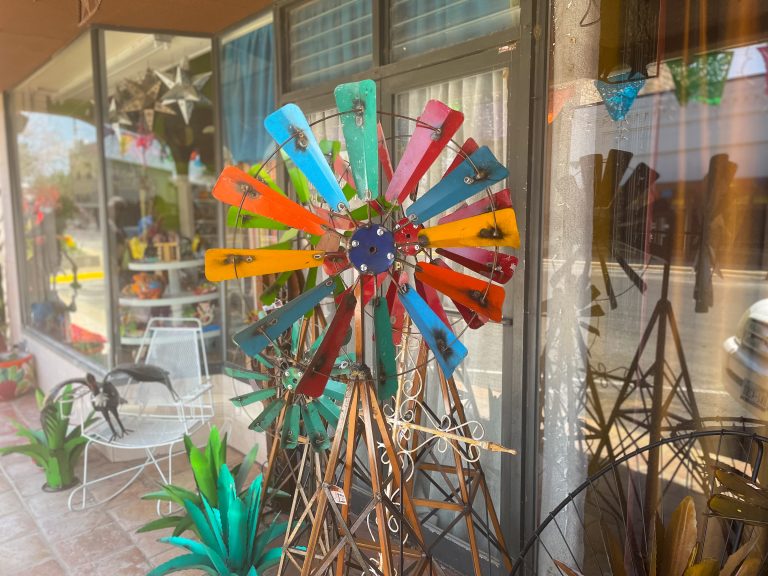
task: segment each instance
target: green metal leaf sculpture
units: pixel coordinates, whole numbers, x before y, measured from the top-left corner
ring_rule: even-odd
[[[709,510],[713,515],[744,522],[748,524],[763,526],[768,525],[768,489],[764,486],[752,481],[736,470],[726,468],[722,464],[715,469],[715,477],[720,485],[717,493],[710,497],[708,504]]]
[[[58,398],[46,405],[44,393],[38,390],[36,394],[37,403],[40,410],[41,429],[31,429],[17,422],[13,422],[17,435],[30,440],[28,444],[0,448],[0,455],[19,454],[28,456],[45,471],[46,482],[44,489],[52,491],[64,490],[73,486],[78,482],[74,472],[76,466],[87,441],[81,434],[81,429],[79,425],[70,430],[70,418],[74,393],[71,385],[64,388]],[[90,416],[86,422],[86,426],[91,423]]]
[[[188,516],[192,521],[199,540],[174,536],[160,539],[165,542],[190,552],[172,559],[158,566],[150,572],[148,576],[157,576],[192,569],[196,569],[214,575],[260,576],[269,568],[277,564],[283,548],[271,545],[275,540],[283,538],[288,526],[285,522],[277,522],[277,516],[265,529],[260,530],[262,498],[264,493],[262,475],[257,476],[244,495],[239,495],[235,480],[225,463],[219,469],[215,495],[218,505],[212,504],[204,495],[200,505],[186,498],[184,505]]]
[[[170,484],[163,485],[159,491],[146,494],[141,499],[173,503],[179,507],[185,507],[185,502],[189,501],[197,506],[201,506],[204,498],[214,507],[218,505],[218,484],[221,467],[226,467],[227,441],[227,434],[221,437],[217,428],[212,425],[206,448],[202,451],[194,445],[188,435],[184,439],[185,447],[197,488],[197,492],[178,486]],[[173,535],[178,536],[189,529],[197,529],[193,519],[188,514],[178,515],[166,516],[150,522],[141,527],[138,532],[148,532],[161,529],[173,528]],[[235,478],[234,484],[238,494],[243,491],[246,480],[253,466],[258,450],[258,445],[255,445],[242,462],[230,469]]]

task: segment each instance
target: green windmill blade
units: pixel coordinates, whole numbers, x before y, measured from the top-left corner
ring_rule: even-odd
[[[286,402],[284,398],[278,398],[278,399],[268,404],[262,412],[258,414],[254,420],[250,424],[249,429],[260,432],[265,432],[269,427],[277,418]]]
[[[330,440],[325,425],[320,416],[317,405],[314,400],[301,407],[302,416],[306,435],[313,449],[317,451],[326,450],[330,448]]]
[[[291,404],[287,407],[281,433],[281,445],[287,449],[292,449],[297,447],[300,433],[300,422],[302,413],[301,408],[298,404]]]

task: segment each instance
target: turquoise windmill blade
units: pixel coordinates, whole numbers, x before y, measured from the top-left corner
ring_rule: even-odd
[[[375,343],[377,363],[377,375],[378,385],[377,394],[379,401],[384,402],[396,395],[398,386],[396,352],[393,340],[393,328],[389,310],[386,299],[382,297],[376,297],[374,301],[374,321]]]
[[[345,207],[349,208],[348,203],[302,111],[297,105],[289,103],[266,117],[264,121],[265,127],[272,137],[280,144],[299,170],[304,174],[331,208],[338,211]]]
[[[363,200],[371,200],[378,197],[379,167],[378,126],[376,108],[376,84],[372,79],[363,81],[338,85],[334,92],[344,135],[352,173],[358,197]]]

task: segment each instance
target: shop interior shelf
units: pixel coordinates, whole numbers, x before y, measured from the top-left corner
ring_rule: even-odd
[[[122,306],[145,307],[153,307],[168,306],[192,304],[214,300],[219,297],[218,291],[214,292],[202,294],[184,293],[174,295],[170,295],[155,299],[143,299],[131,297],[119,297],[119,303]]]

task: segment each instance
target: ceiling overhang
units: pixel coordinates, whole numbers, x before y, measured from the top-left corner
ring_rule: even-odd
[[[208,35],[216,34],[238,22],[263,11],[271,5],[270,0],[163,0],[2,0],[0,11],[0,91],[13,87],[26,78],[75,38],[90,27],[97,25],[142,30],[151,30]]]

